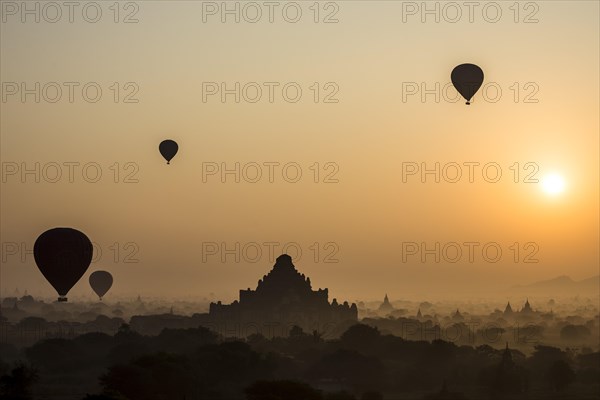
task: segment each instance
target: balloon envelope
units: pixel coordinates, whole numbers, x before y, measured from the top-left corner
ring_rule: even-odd
[[[105,271],[95,271],[90,275],[89,280],[90,285],[94,291],[99,297],[101,299],[108,291],[111,287],[113,282],[113,277],[109,272]]]
[[[60,296],[58,301],[66,301],[66,296],[69,291],[79,280],[84,274],[88,268],[92,260],[93,248],[92,243],[86,235],[76,229],[68,228],[54,228],[42,233],[37,239],[33,248],[35,262],[44,276],[55,289]]]
[[[470,104],[471,99],[482,85],[484,78],[484,74],[481,68],[473,64],[461,64],[454,68],[451,74],[451,79],[453,84],[459,93],[467,100],[466,105]]]
[[[175,141],[171,140],[165,140],[161,142],[159,146],[159,150],[162,156],[167,160],[167,164],[170,164],[170,160],[177,154],[178,150],[178,145]]]

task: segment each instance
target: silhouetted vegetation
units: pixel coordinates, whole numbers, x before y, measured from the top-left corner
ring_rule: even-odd
[[[321,393],[307,384],[293,381],[259,381],[245,389],[246,397],[249,400],[322,400]]]
[[[32,399],[31,390],[32,386],[38,379],[38,374],[36,370],[24,364],[17,364],[10,372],[5,374],[0,377],[0,398],[4,400],[27,400]]]
[[[549,382],[556,391],[562,391],[570,384],[575,380],[575,374],[571,368],[566,361],[562,360],[557,360],[551,365],[546,374],[546,377]]]
[[[123,324],[114,335],[91,333],[68,339],[52,338],[38,342],[22,352],[23,363],[12,366],[0,361],[2,399],[21,399],[36,398],[36,394],[55,393],[60,399],[89,400],[152,400],[175,399],[198,400],[372,400],[413,398],[434,399],[525,398],[560,392],[563,398],[596,398],[600,382],[600,353],[538,345],[529,357],[514,348],[496,349],[486,345],[472,347],[439,340],[427,341],[411,341],[380,332],[377,328],[358,323],[343,333],[339,339],[325,340],[317,332],[307,333],[297,327],[292,328],[289,337],[266,338],[256,334],[243,341],[224,338],[206,328],[166,329],[156,336],[141,335]]]

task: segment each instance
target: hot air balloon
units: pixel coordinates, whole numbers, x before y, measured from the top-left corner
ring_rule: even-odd
[[[467,100],[465,104],[469,105],[472,98],[482,85],[484,78],[484,74],[481,68],[476,65],[466,63],[468,64],[461,64],[454,68],[451,74],[451,79],[454,86],[461,95]]]
[[[33,251],[36,264],[44,276],[59,294],[58,302],[67,301],[66,295],[85,273],[91,263],[93,251],[92,243],[86,235],[76,229],[60,227],[48,230],[41,234],[35,242]]]
[[[111,287],[113,282],[113,277],[109,272],[105,271],[95,271],[90,275],[89,280],[90,285],[94,291],[99,297],[100,301],[102,298],[108,291]]]
[[[162,156],[167,160],[167,164],[170,164],[170,160],[177,154],[178,150],[178,144],[174,141],[169,139],[161,142],[159,146],[159,150]]]

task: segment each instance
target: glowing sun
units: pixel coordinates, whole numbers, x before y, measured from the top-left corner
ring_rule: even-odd
[[[557,195],[563,192],[565,188],[565,182],[562,176],[553,173],[545,176],[541,181],[542,188],[547,194],[552,195]]]

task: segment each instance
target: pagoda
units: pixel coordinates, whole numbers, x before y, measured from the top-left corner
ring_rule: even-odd
[[[358,319],[358,310],[356,304],[350,305],[347,301],[340,305],[335,298],[329,304],[328,295],[328,288],[312,290],[310,279],[297,271],[289,255],[283,254],[277,258],[272,270],[259,281],[255,290],[249,289],[239,291],[239,299],[228,305],[219,302],[210,304],[208,317],[211,322],[226,327],[224,333],[230,336],[245,337],[255,333],[261,334],[266,337],[281,336],[287,336],[292,327],[297,326],[305,332],[316,332],[321,333],[332,332],[356,323]]]

